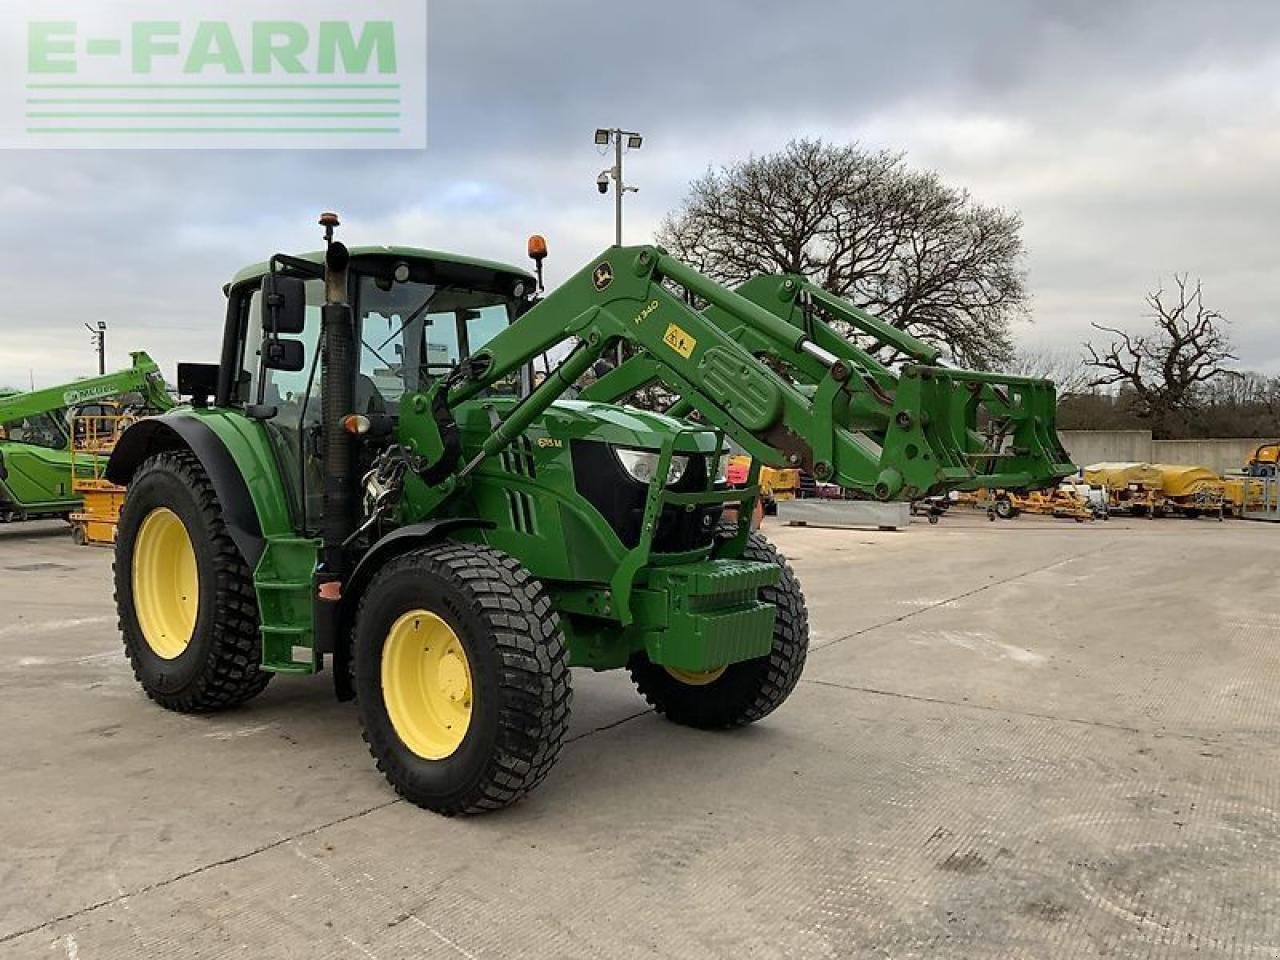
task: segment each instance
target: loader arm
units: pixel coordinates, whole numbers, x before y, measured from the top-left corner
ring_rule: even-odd
[[[949,371],[929,366],[911,366],[896,379],[874,360],[845,349],[843,357],[827,347],[839,345],[823,331],[824,347],[813,334],[751,299],[714,282],[653,246],[613,247],[532,308],[469,360],[454,378],[439,383],[415,406],[422,413],[451,409],[512,374],[531,359],[574,337],[579,341],[564,361],[496,427],[472,460],[457,471],[436,471],[438,496],[443,497],[483,461],[506,447],[620,340],[632,344],[639,356],[610,375],[615,387],[659,380],[681,397],[681,413],[696,411],[704,423],[721,430],[763,465],[796,467],[869,498],[906,499],[1000,478],[1003,485],[1022,487],[1052,483],[1057,477],[1041,449],[1014,456],[997,449],[981,451],[984,460],[1006,459],[1010,466],[999,471],[979,470],[965,425],[986,386],[1018,379],[967,374],[968,394],[959,394]],[[1005,405],[1019,410],[1032,390],[1053,394],[1047,382],[1025,380]],[[420,446],[428,460],[439,462],[448,445],[437,437]],[[767,360],[804,373],[796,378],[781,375]],[[688,305],[686,294],[711,305],[704,313]]]
[[[891,444],[897,440],[889,429],[893,408],[921,413],[924,428],[949,471],[946,486],[958,489],[989,487],[1031,489],[1052,486],[1076,471],[1056,436],[1056,394],[1051,380],[951,369],[940,364],[939,350],[797,275],[761,275],[746,282],[734,291],[806,335],[816,346],[847,363],[855,373],[843,427],[864,432],[880,443]],[[702,313],[753,355],[783,365],[792,381],[810,391],[824,380],[828,368],[810,353],[795,353],[767,331],[712,303]],[[659,378],[644,379],[651,366],[647,357],[635,357],[590,388],[589,397],[598,400],[615,400]],[[873,352],[886,347],[909,361],[899,373],[890,370]],[[865,351],[835,329],[835,323],[870,340],[870,349]],[[671,412],[681,413],[683,402]],[[892,408],[882,401],[892,397]]]

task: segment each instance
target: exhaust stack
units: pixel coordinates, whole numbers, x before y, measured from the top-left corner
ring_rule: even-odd
[[[343,428],[343,419],[353,412],[356,356],[352,309],[348,297],[348,268],[350,256],[346,246],[333,238],[334,229],[341,224],[336,213],[325,212],[318,221],[325,229],[326,250],[325,267],[325,298],[321,319],[322,357],[322,415],[324,442],[323,528],[323,580],[341,582],[347,573],[344,543],[354,530],[358,495],[355,462],[355,438]]]

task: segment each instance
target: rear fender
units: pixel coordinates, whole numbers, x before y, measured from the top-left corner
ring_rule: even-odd
[[[214,487],[229,533],[250,568],[256,568],[264,550],[267,535],[287,535],[292,531],[287,498],[274,460],[259,424],[234,422],[245,419],[236,414],[215,412],[200,415],[184,411],[138,421],[125,431],[111,455],[105,473],[107,480],[126,487],[139,467],[148,458],[164,450],[188,449],[197,457]]]

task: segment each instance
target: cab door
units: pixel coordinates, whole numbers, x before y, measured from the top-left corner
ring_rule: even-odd
[[[66,433],[53,414],[43,413],[12,420],[0,426],[0,447],[6,476],[0,479],[12,500],[23,509],[42,509],[48,512],[73,508],[78,500],[72,489],[71,459]]]
[[[243,398],[253,404],[261,394],[263,405],[274,408],[276,414],[262,421],[286,487],[294,529],[300,535],[313,535],[319,530],[323,504],[323,476],[321,460],[321,387],[319,342],[324,294],[322,280],[312,279],[305,282],[306,302],[304,327],[301,332],[281,337],[301,343],[305,362],[301,370],[262,369],[263,325],[261,289],[254,290],[248,297],[245,348],[243,364],[249,375],[247,392]]]

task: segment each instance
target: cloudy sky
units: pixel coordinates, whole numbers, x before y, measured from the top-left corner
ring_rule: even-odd
[[[0,283],[0,385],[51,384],[92,370],[94,360],[82,322],[104,319],[110,324],[109,365],[124,366],[128,349],[147,348],[171,376],[177,359],[214,360],[222,316],[221,284],[243,263],[318,245],[317,213],[340,210],[347,242],[400,242],[522,262],[526,234],[541,231],[550,241],[549,280],[566,277],[612,240],[611,200],[596,193],[595,176],[607,164],[590,141],[596,125],[626,125],[647,135],[627,170],[642,192],[628,198],[627,240],[648,240],[662,215],[678,203],[689,180],[711,167],[775,149],[802,134],[896,149],[988,202],[1023,214],[1034,322],[1018,327],[1019,343],[1077,352],[1091,319],[1125,327],[1142,324],[1142,293],[1175,270],[1201,276],[1209,303],[1228,315],[1241,366],[1280,374],[1280,271],[1276,255],[1280,213],[1280,4],[1162,0],[969,0],[965,2],[671,2],[430,0],[429,147],[425,152],[0,151]]]

